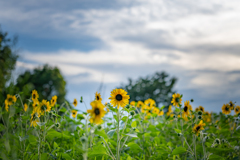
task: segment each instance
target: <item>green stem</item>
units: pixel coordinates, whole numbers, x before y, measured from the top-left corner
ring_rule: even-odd
[[[120,152],[119,154],[120,146],[120,137],[119,132],[120,132],[119,130],[120,126],[119,121],[120,123],[120,115],[119,110],[118,108],[117,117],[117,121],[118,119],[117,126],[117,141],[116,152],[117,150],[116,156],[117,160],[121,159],[120,158]]]

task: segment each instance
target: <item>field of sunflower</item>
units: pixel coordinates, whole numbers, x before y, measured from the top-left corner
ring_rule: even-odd
[[[0,111],[0,159],[5,160],[12,159],[33,160],[37,159],[42,160],[50,159],[57,160],[77,160],[81,159],[98,160],[181,160],[187,160],[191,159],[200,160],[211,160],[215,159],[220,160],[229,159],[240,160],[240,128],[239,124],[240,112],[240,107],[231,101],[222,105],[222,113],[210,113],[200,106],[193,111],[191,104],[194,100],[187,100],[183,101],[183,96],[178,93],[172,94],[172,106],[157,108],[154,99],[146,99],[145,101],[129,102],[129,95],[124,89],[114,89],[110,94],[108,103],[103,104],[100,93],[95,93],[95,100],[88,105],[84,101],[82,96],[79,101],[75,98],[72,104],[66,102],[62,104],[57,104],[57,96],[53,96],[50,101],[39,99],[38,91],[34,90],[26,103],[22,101],[21,94],[12,95],[8,95]],[[86,107],[86,112],[81,111],[76,109],[72,109],[71,105],[76,107],[79,102]]]

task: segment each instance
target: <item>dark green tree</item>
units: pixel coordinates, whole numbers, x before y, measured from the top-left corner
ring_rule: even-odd
[[[173,88],[178,79],[174,77],[170,78],[168,74],[164,72],[157,72],[151,76],[147,76],[143,78],[139,78],[138,80],[134,81],[130,78],[129,77],[129,81],[127,85],[122,85],[121,89],[122,88],[126,90],[130,96],[130,101],[143,101],[149,98],[151,98],[156,101],[156,105],[159,106],[160,102],[163,105],[168,106],[171,104],[172,94],[176,92],[172,90],[174,89]]]
[[[65,86],[66,86],[66,82],[60,71],[57,67],[51,67],[46,64],[42,67],[37,68],[32,71],[34,72],[28,71],[18,76],[16,84],[16,93],[20,92],[24,92],[23,96],[24,100],[26,98],[30,98],[31,96],[31,91],[35,89],[38,91],[40,100],[42,99],[51,100],[52,96],[57,95],[58,98],[57,101],[60,104],[64,102],[65,100],[66,91]]]
[[[13,51],[12,47],[16,44],[17,40],[17,37],[14,37],[12,40],[6,36],[9,34],[7,32],[3,32],[0,27],[0,92],[2,95],[4,91],[6,86],[6,83],[10,80],[12,71],[16,68],[15,67],[16,61],[18,57]]]

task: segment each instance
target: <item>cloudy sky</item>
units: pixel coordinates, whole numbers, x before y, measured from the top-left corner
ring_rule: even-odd
[[[0,1],[0,23],[3,31],[8,31],[10,35],[17,34],[19,38],[18,44],[20,57],[17,63],[16,73],[21,73],[25,70],[47,63],[60,68],[67,82],[67,100],[84,96],[87,103],[94,98],[94,93],[98,90],[100,83],[104,82],[102,93],[105,102],[108,98],[112,89],[127,81],[128,76],[134,79],[150,75],[157,71],[165,71],[171,76],[178,77],[178,82],[174,89],[183,94],[183,100],[195,99],[193,107],[203,106],[210,111],[220,111],[223,104],[231,100],[240,104],[240,0],[234,0],[198,0],[194,1],[188,0],[106,0],[73,0],[69,1],[61,0],[26,0],[22,1],[14,0]],[[84,110],[80,104],[78,108]]]

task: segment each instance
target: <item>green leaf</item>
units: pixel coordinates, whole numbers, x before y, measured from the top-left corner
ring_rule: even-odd
[[[41,160],[45,160],[49,158],[47,158],[48,156],[48,154],[46,153],[42,153],[41,156]]]
[[[181,133],[181,130],[179,129],[174,128],[174,129],[176,132],[177,133]]]
[[[72,160],[74,158],[70,157],[67,153],[62,153],[62,158],[65,158],[67,160]]]
[[[121,119],[123,122],[127,122],[126,121],[128,117],[126,116],[125,116]]]
[[[213,155],[210,155],[208,160],[224,160],[224,158],[220,156],[212,154]]]
[[[104,139],[108,139],[108,137],[105,132],[104,130],[99,131],[97,130],[96,129],[95,134],[96,134],[103,137]]]
[[[131,124],[132,129],[133,128],[136,128],[137,126],[137,122],[135,121],[134,120]]]
[[[116,129],[108,131],[107,136],[108,134],[111,138],[116,131]]]
[[[30,141],[28,142],[34,145],[37,144],[37,138],[35,136],[31,135],[30,134],[28,140]]]
[[[14,116],[16,110],[14,106],[11,106],[10,108],[9,106],[9,110],[10,114],[9,112],[9,117],[10,119],[13,115]]]
[[[118,120],[117,115],[113,115],[115,120],[118,122]]]
[[[131,137],[137,138],[137,135],[135,134],[124,134]]]
[[[178,147],[174,149],[172,153],[174,155],[176,155],[184,153],[187,151],[186,148],[182,147]]]
[[[58,148],[58,145],[55,141],[54,144],[54,149]]]
[[[131,142],[126,145],[131,148],[130,149],[130,150],[135,153],[137,153],[142,150],[139,145],[134,142]]]
[[[36,122],[40,127],[45,125],[47,123],[45,122]]]

